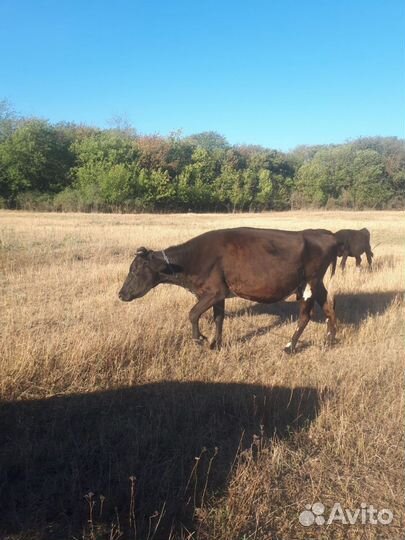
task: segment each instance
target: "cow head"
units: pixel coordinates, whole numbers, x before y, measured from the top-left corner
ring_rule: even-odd
[[[168,264],[154,252],[143,247],[137,250],[136,255],[130,266],[128,275],[118,295],[122,301],[128,302],[143,296],[153,288],[164,280],[164,272]]]

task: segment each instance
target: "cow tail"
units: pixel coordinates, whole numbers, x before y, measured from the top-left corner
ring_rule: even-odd
[[[383,243],[384,242],[380,242],[376,244],[375,244],[372,248],[370,243],[370,252],[372,257],[374,257],[374,253],[373,250],[377,247]]]

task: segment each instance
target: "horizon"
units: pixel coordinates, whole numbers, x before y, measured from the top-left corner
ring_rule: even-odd
[[[209,130],[202,132],[185,134],[180,130],[170,132],[166,134],[156,132],[146,133],[138,131],[136,127],[129,124],[123,127],[113,125],[118,119],[113,119],[107,120],[106,125],[102,126],[83,122],[60,120],[53,122],[48,118],[37,116],[24,116],[13,108],[18,120],[26,121],[35,120],[46,122],[55,127],[59,125],[73,125],[79,127],[87,127],[91,129],[105,131],[112,130],[132,130],[134,138],[142,138],[155,137],[168,138],[174,135],[182,139],[184,139],[205,133],[210,133],[219,135],[224,138],[230,147],[261,147],[266,150],[272,150],[287,154],[291,153],[300,148],[330,147],[354,144],[357,141],[365,139],[395,139],[405,142],[405,136],[389,135],[381,135],[377,134],[371,135],[361,135],[355,138],[351,138],[338,142],[329,142],[310,144],[304,142],[296,144],[293,148],[283,149],[262,145],[256,142],[232,143],[223,134],[213,130]]]
[[[180,130],[183,137],[211,130],[223,135],[231,145],[256,145],[288,152],[299,146],[346,144],[359,138],[376,137],[405,137],[405,62],[403,32],[405,20],[405,6],[398,0],[385,4],[360,0],[354,6],[347,0],[332,6],[315,0],[300,7],[291,0],[269,4],[257,0],[249,5],[225,2],[218,5],[210,0],[202,6],[179,1],[173,4],[120,1],[112,7],[107,1],[83,6],[76,0],[68,5],[55,6],[47,0],[33,6],[25,0],[16,4],[7,0],[0,8],[0,44],[5,54],[0,69],[0,98],[9,101],[21,115],[45,119],[54,124],[60,122],[83,124],[106,130],[113,117],[122,117],[141,134],[166,136]]]

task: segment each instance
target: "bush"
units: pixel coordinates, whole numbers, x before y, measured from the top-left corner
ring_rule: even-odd
[[[315,200],[309,200],[306,194],[305,194],[300,191],[294,191],[291,195],[290,202],[292,210],[307,209],[318,209],[322,207],[321,203]]]
[[[329,197],[326,203],[325,208],[325,209],[330,210],[332,210],[340,207],[339,200],[335,198],[331,197]]]
[[[342,192],[338,200],[340,206],[344,208],[353,208],[354,204],[353,196],[351,192],[347,190],[342,190]]]
[[[29,191],[18,194],[15,199],[15,206],[17,209],[33,211],[51,211],[54,209],[53,204],[53,199],[52,195],[44,193],[40,193],[35,191]]]
[[[393,198],[384,206],[388,209],[392,209],[399,210],[405,209],[405,196],[397,196]]]
[[[54,209],[60,212],[75,212],[80,211],[82,206],[79,192],[71,188],[67,188],[59,193],[54,197]]]

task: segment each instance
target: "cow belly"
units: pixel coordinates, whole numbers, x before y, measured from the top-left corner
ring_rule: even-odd
[[[251,301],[263,303],[273,303],[277,302],[281,300],[291,293],[284,294],[280,296],[279,294],[273,294],[268,291],[249,293],[236,291],[234,292],[231,293],[235,296],[246,299]]]
[[[243,281],[228,283],[228,287],[231,293],[236,296],[257,302],[272,303],[282,300],[288,296],[297,288],[299,284],[297,278],[286,279],[282,284],[270,279],[264,283],[261,283],[255,280],[251,283]]]
[[[287,252],[273,256],[262,249],[256,247],[256,250],[244,251],[238,254],[233,253],[223,261],[223,276],[229,291],[237,296],[258,302],[270,303],[279,301],[291,294],[300,284],[303,280],[303,269],[301,265],[301,256],[300,251],[296,254]]]

